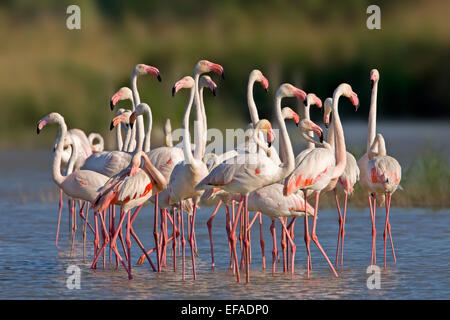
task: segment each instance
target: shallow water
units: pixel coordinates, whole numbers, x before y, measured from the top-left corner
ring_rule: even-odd
[[[344,267],[338,268],[339,278],[335,278],[315,245],[311,243],[313,268],[310,279],[306,279],[306,254],[303,238],[303,222],[299,219],[296,224],[295,241],[297,247],[295,277],[282,273],[282,264],[278,264],[275,275],[271,273],[272,245],[269,230],[270,220],[263,216],[263,226],[267,267],[264,272],[261,267],[261,254],[257,224],[252,231],[252,247],[251,284],[238,283],[228,269],[229,261],[224,222],[225,218],[224,209],[220,210],[214,221],[214,238],[216,267],[213,271],[210,266],[210,249],[206,222],[210,211],[206,208],[199,210],[196,220],[196,233],[199,255],[197,259],[197,281],[192,280],[189,245],[186,252],[186,280],[182,282],[181,267],[181,256],[177,256],[177,273],[172,272],[171,248],[168,252],[168,270],[159,274],[152,272],[148,264],[133,267],[133,280],[129,281],[123,268],[116,269],[107,263],[107,268],[103,270],[101,262],[96,272],[89,268],[92,257],[92,234],[88,233],[87,252],[87,263],[83,263],[82,252],[81,226],[77,232],[74,256],[69,258],[70,245],[67,208],[65,203],[60,236],[60,248],[54,247],[57,215],[57,192],[49,176],[50,162],[48,152],[3,152],[0,162],[4,164],[1,174],[0,193],[0,299],[255,299],[450,299],[449,258],[450,215],[448,210],[433,211],[424,209],[405,210],[400,208],[392,208],[390,218],[397,257],[397,264],[393,265],[392,256],[388,245],[388,266],[386,270],[382,269],[383,247],[384,210],[377,207],[377,261],[381,269],[381,289],[368,290],[367,280],[370,275],[366,271],[370,261],[371,227],[368,209],[362,210],[350,208],[347,215],[345,244]],[[334,262],[337,231],[337,214],[334,209],[320,211],[317,232],[322,245],[330,258]],[[153,245],[152,226],[153,207],[149,205],[143,209],[134,224],[136,232],[147,247]],[[65,272],[71,264],[81,267],[81,289],[69,290],[65,284],[69,275]],[[133,242],[132,261],[136,262],[141,252]],[[277,236],[281,234],[277,222]]]

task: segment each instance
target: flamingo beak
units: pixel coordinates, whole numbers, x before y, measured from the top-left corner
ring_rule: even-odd
[[[323,132],[321,128],[317,125],[311,121],[310,124],[311,130],[319,137],[321,144],[323,141]]]
[[[124,115],[122,114],[120,115],[119,115],[113,118],[110,125],[110,130],[114,130],[112,129],[117,126],[124,118]]]
[[[297,127],[299,126],[300,118],[298,114],[294,112],[293,113],[293,119]]]
[[[40,120],[37,124],[37,131],[36,129],[37,134],[39,134],[41,130],[42,130],[45,125],[47,125],[47,121],[45,120]]]
[[[133,129],[134,124],[136,120],[137,116],[136,112],[133,112],[130,117],[129,122],[130,128]]]
[[[323,105],[321,99],[317,97],[315,101],[315,103],[318,108],[322,108]]]
[[[294,88],[294,94],[297,98],[302,100],[305,101],[306,99],[307,93],[302,90],[298,88]]]
[[[262,78],[261,83],[266,92],[268,92],[269,83],[267,78],[264,76],[262,76]]]
[[[350,99],[351,103],[355,106],[355,111],[357,111],[359,107],[359,99],[356,93],[354,92],[352,92],[349,99]]]
[[[121,94],[118,92],[114,94],[111,98],[110,102],[110,106],[111,110],[114,110],[114,108],[117,103],[120,99]]]
[[[218,64],[210,62],[209,61],[208,66],[213,72],[214,72],[222,76],[222,79],[225,79],[224,72],[224,70],[222,66]]]
[[[148,74],[151,74],[155,76],[156,78],[157,76],[158,81],[161,82],[162,80],[159,70],[155,67],[151,66],[145,66],[145,69]]]
[[[274,142],[275,137],[274,133],[272,129],[269,129],[267,132],[267,137],[268,147],[270,148],[272,144],[273,140]]]

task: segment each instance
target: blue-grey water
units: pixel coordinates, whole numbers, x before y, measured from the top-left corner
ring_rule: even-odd
[[[211,210],[203,207],[198,213],[196,221],[196,234],[199,253],[197,260],[197,281],[192,280],[189,246],[187,244],[186,281],[181,280],[181,255],[177,259],[177,273],[172,272],[172,255],[169,249],[167,259],[168,269],[160,274],[152,272],[148,264],[140,266],[133,265],[133,280],[129,281],[123,267],[116,270],[114,264],[103,269],[101,262],[96,271],[91,270],[93,236],[88,232],[87,253],[87,262],[83,263],[82,254],[81,225],[77,232],[74,256],[70,257],[70,237],[66,202],[63,212],[59,248],[55,248],[55,238],[57,215],[57,191],[50,177],[50,155],[48,151],[1,152],[0,208],[0,299],[280,299],[450,299],[450,214],[449,210],[411,209],[392,208],[390,218],[397,259],[395,266],[388,245],[388,268],[382,269],[383,247],[384,209],[377,207],[377,263],[381,267],[380,280],[380,289],[368,289],[367,280],[371,274],[365,273],[370,261],[371,235],[371,226],[368,209],[348,209],[345,242],[344,267],[336,269],[340,278],[335,278],[315,245],[311,243],[313,268],[310,279],[306,279],[306,252],[303,240],[303,220],[298,220],[296,224],[295,240],[297,247],[295,277],[282,272],[282,264],[278,264],[275,275],[271,273],[272,243],[269,232],[270,220],[263,216],[263,225],[267,270],[262,270],[258,227],[252,230],[252,259],[250,284],[237,283],[229,268],[228,249],[224,224],[225,216],[222,208],[214,221],[214,236],[216,267],[213,271],[210,266],[210,249],[206,222]],[[319,212],[318,233],[322,246],[334,262],[337,231],[337,213],[333,208]],[[143,209],[134,224],[135,229],[146,247],[150,248],[153,244],[152,227],[153,208],[151,204]],[[70,265],[77,265],[81,270],[80,289],[68,289],[66,282],[70,274],[65,272]],[[141,252],[133,242],[132,261],[136,262]],[[278,222],[277,235],[281,235]]]

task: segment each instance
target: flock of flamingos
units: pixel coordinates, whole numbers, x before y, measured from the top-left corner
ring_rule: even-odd
[[[315,94],[306,92],[288,83],[283,84],[276,90],[274,109],[279,134],[280,156],[271,145],[276,137],[269,120],[259,119],[253,96],[253,84],[258,81],[267,92],[269,82],[258,69],[250,73],[247,96],[251,122],[246,130],[245,143],[223,154],[205,154],[207,142],[207,121],[203,98],[203,89],[208,88],[215,95],[216,85],[206,73],[213,72],[223,76],[223,66],[202,59],[195,65],[193,77],[187,76],[173,84],[172,95],[185,88],[190,92],[182,123],[183,139],[179,145],[173,146],[169,119],[165,125],[166,145],[150,149],[152,114],[149,105],[141,102],[137,86],[137,76],[152,75],[161,81],[159,69],[142,63],[135,66],[131,75],[131,89],[124,87],[112,96],[110,103],[112,111],[120,100],[132,100],[132,110],[119,109],[111,122],[111,130],[116,130],[117,150],[103,151],[103,139],[97,134],[86,135],[81,129],[68,129],[63,117],[54,111],[37,122],[37,134],[48,124],[58,124],[59,130],[53,154],[52,177],[60,191],[58,226],[56,238],[57,247],[64,192],[69,200],[70,226],[72,230],[72,251],[77,227],[75,210],[78,202],[80,216],[83,220],[83,257],[85,257],[86,229],[90,229],[94,236],[94,259],[90,268],[95,269],[101,256],[105,267],[105,252],[109,244],[109,259],[115,258],[116,269],[121,263],[132,280],[131,238],[135,240],[143,253],[138,262],[142,264],[146,259],[154,272],[168,271],[167,251],[172,251],[173,269],[176,273],[177,246],[182,259],[182,273],[185,280],[185,245],[189,242],[192,262],[193,278],[196,279],[196,259],[195,219],[198,206],[210,206],[214,209],[207,223],[210,238],[212,266],[215,267],[212,231],[212,221],[221,205],[225,206],[230,268],[240,282],[240,273],[245,271],[246,283],[250,278],[251,250],[251,226],[259,219],[261,252],[265,269],[264,241],[262,235],[262,214],[273,220],[270,228],[273,238],[272,273],[280,260],[277,248],[275,223],[278,219],[282,226],[281,244],[283,256],[283,272],[294,272],[296,246],[294,242],[294,224],[297,217],[304,217],[304,238],[307,254],[307,278],[311,272],[310,240],[315,243],[323,255],[334,275],[338,277],[335,268],[320,244],[316,232],[319,197],[322,192],[333,190],[339,216],[339,227],[335,265],[342,264],[347,200],[358,180],[368,196],[372,225],[372,245],[371,264],[376,264],[375,237],[375,204],[386,206],[386,217],[384,229],[384,264],[386,268],[386,242],[389,237],[395,264],[395,256],[389,220],[391,196],[400,186],[401,168],[397,160],[387,155],[383,136],[376,132],[376,106],[379,72],[374,68],[370,73],[372,88],[366,152],[358,162],[346,149],[343,129],[338,112],[338,104],[341,96],[348,98],[357,111],[359,103],[358,97],[349,84],[341,83],[323,103],[325,125],[329,130],[325,140],[321,127],[309,119],[310,106],[322,107],[322,102]],[[145,248],[133,228],[133,223],[144,204],[149,201],[154,203],[154,246],[149,250]],[[308,143],[307,148],[295,157],[285,123],[286,119],[294,121],[299,128],[300,134]],[[295,97],[303,102],[300,116],[288,107],[281,109],[281,100],[286,97]],[[190,142],[189,121],[192,105],[195,113],[195,145]],[[340,207],[337,189],[343,190],[344,199],[343,211]],[[88,219],[89,209],[94,211],[93,225]],[[309,197],[314,197],[314,207],[305,200]],[[310,234],[308,216],[313,218]],[[248,212],[256,212],[251,220]],[[240,262],[237,249],[238,242],[240,250]],[[116,206],[121,209],[116,216]],[[144,127],[144,115],[148,123]]]

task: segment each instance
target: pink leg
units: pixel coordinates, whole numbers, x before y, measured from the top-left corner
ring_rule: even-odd
[[[100,212],[98,212],[98,214],[100,217],[102,228],[105,237],[104,237],[101,249],[100,248],[100,252],[103,252],[108,243],[109,243],[110,239],[108,235],[107,229],[106,227],[105,220],[102,213]],[[105,264],[104,267],[105,269]]]
[[[99,243],[98,226],[98,221],[97,212],[94,212],[95,233],[94,244],[94,256],[95,258],[93,264],[91,265],[91,269],[96,269],[96,263],[98,259],[99,255],[98,254]]]
[[[212,262],[211,263],[211,267],[213,268],[215,267],[214,256],[213,240],[212,233],[212,222],[214,218],[217,213],[220,206],[222,202],[220,199],[213,212],[207,222],[208,231],[210,240],[211,254],[211,258]]]
[[[291,271],[292,277],[294,274],[294,270],[295,254],[296,248],[295,243],[294,243],[286,226],[286,224],[283,218],[280,218],[280,220],[284,230],[285,230],[286,237],[287,237],[290,243],[292,252],[291,257],[292,261],[291,262]]]
[[[283,259],[283,272],[285,272],[287,271],[286,260],[286,237],[285,230],[286,229],[282,228],[281,233],[281,244]],[[280,219],[282,219],[281,217]],[[283,221],[284,223],[284,220]]]
[[[272,220],[272,225],[271,223],[270,229],[273,239],[273,244],[272,259],[273,257],[272,266],[272,272],[273,276],[275,273],[275,269],[277,254],[276,234],[275,221],[275,220]]]
[[[173,218],[172,222],[173,230],[173,241],[172,246],[173,260],[173,264],[174,272],[176,272],[176,242],[177,244],[176,235],[177,231],[176,224],[176,211],[174,207],[172,210]]]
[[[375,219],[376,195],[374,194],[373,193],[371,197],[369,194],[369,201],[371,213],[372,225],[372,248],[371,265],[377,264],[376,263],[376,236]]]
[[[230,233],[230,242],[232,246],[233,251],[234,263],[233,270],[236,270],[237,282],[240,282],[240,277],[239,264],[237,256],[237,252],[236,248],[237,240],[236,231],[237,225],[240,219],[241,210],[239,209],[236,216],[234,220],[233,226]],[[233,213],[234,211],[234,205],[233,207]],[[238,207],[242,209],[242,206]]]
[[[336,205],[338,212],[339,215],[338,220],[339,225],[338,230],[338,236],[336,254],[336,258],[335,262],[336,268],[338,265],[338,260],[340,247],[340,243],[342,226],[342,222],[343,220],[339,203],[339,201],[336,188],[333,189]]]
[[[344,204],[343,219],[341,231],[341,267],[343,267],[343,256],[344,242],[345,230],[346,214],[347,206],[348,196],[347,192],[345,192],[344,199]]]
[[[309,275],[311,268],[311,264],[310,245],[310,241],[311,239],[309,233],[308,219],[308,215],[306,210],[306,206],[305,204],[304,221],[304,239],[306,247],[307,255],[307,277],[309,280]],[[306,192],[305,191],[303,192],[305,201],[306,203],[307,196]]]
[[[263,270],[265,270],[266,266],[265,259],[265,244],[263,239],[262,222],[262,216],[260,212],[259,217],[260,235],[260,242],[262,257]]]
[[[197,205],[195,204],[194,204],[192,217],[191,218],[191,225],[189,242],[191,250],[191,257],[193,269],[193,275],[195,281],[196,279],[196,268],[195,263],[194,244],[194,234],[195,218]]]
[[[60,190],[59,195],[59,201],[58,214],[58,218],[56,235],[55,246],[58,247],[59,232],[60,226],[61,216],[63,204],[63,193],[62,189],[58,189]]]
[[[131,269],[131,242],[130,233],[131,223],[130,219],[131,211],[130,209],[126,214],[127,214],[127,227],[126,225],[127,232],[126,237],[126,241],[128,256],[128,268],[129,272],[128,277],[129,275],[129,280],[132,280]]]
[[[244,246],[246,262],[245,267],[246,265],[246,283],[249,283],[250,279],[250,237],[248,227],[249,222],[248,201],[248,195],[244,196],[244,212],[245,216],[244,223]]]
[[[312,232],[311,237],[312,239],[323,255],[328,263],[336,278],[338,275],[335,270],[333,266],[322,247],[319,242],[316,233],[317,216],[318,212],[318,204],[319,200],[320,192],[316,192],[315,211],[313,223]]]
[[[181,220],[181,235],[182,253],[182,276],[184,281],[185,279],[185,247],[186,243],[184,235],[184,231],[183,216],[183,208],[181,200],[180,202]]]
[[[155,197],[155,202],[154,221],[154,228],[153,232],[156,250],[157,258],[157,268],[158,272],[161,272],[160,257],[159,237],[158,228],[158,193]]]
[[[390,210],[391,198],[391,194],[386,193],[386,218],[384,234],[383,233],[384,241],[384,267],[386,270],[386,244],[388,232],[389,232],[389,236],[391,244],[392,251],[394,259],[394,263],[396,263],[396,261],[395,252],[391,235],[390,230],[389,216]]]
[[[225,208],[226,212],[226,230],[228,241],[229,252],[230,260],[230,269],[234,268],[233,267],[233,259],[232,246],[230,241],[231,233],[231,228],[230,214],[230,210],[228,205],[227,204]]]
[[[71,247],[70,256],[71,258],[73,253],[74,247],[74,243],[77,227],[76,217],[75,210],[75,200],[72,200],[71,212],[72,220],[72,234]]]

